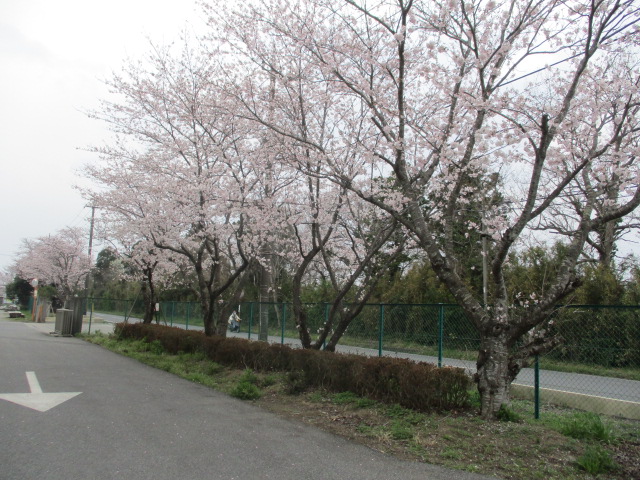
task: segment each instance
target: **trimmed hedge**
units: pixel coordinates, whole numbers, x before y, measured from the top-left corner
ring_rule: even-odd
[[[280,371],[291,372],[297,382],[309,386],[322,387],[335,392],[347,391],[386,403],[396,403],[408,408],[423,411],[460,409],[468,406],[471,380],[463,369],[450,367],[439,368],[435,365],[422,362],[417,363],[408,359],[384,357],[370,357],[295,348],[283,345],[216,336],[208,337],[200,332],[158,325],[137,323],[131,324],[120,323],[116,327],[115,333],[122,338],[159,342],[167,353],[176,354],[180,352],[189,353],[202,352],[210,359],[220,364],[242,369],[248,368],[257,371]]]

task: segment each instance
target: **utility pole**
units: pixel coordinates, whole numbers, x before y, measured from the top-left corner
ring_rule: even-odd
[[[93,237],[94,229],[95,215],[95,211],[96,207],[95,206],[91,206],[92,211],[90,225],[90,230],[89,241],[88,250],[89,264],[91,264],[92,256],[92,249]]]
[[[272,252],[270,243],[268,242],[261,245],[259,253],[260,264],[259,315],[259,341],[268,342],[269,311],[269,293],[272,286],[272,278],[271,274],[272,262]],[[270,158],[264,170],[264,192],[265,198],[271,198],[273,194],[272,186],[273,178],[273,166]],[[273,101],[275,97],[276,78],[273,72],[270,76],[269,102],[269,119],[273,114]]]
[[[93,284],[93,279],[91,274],[92,256],[92,247],[94,231],[95,218],[95,214],[96,206],[91,206],[92,212],[91,211],[90,230],[89,234],[88,255],[88,271],[86,283],[86,293],[87,299],[91,296],[92,292]]]

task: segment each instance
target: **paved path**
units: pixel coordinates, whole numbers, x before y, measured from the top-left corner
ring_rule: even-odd
[[[629,380],[600,376],[541,370],[540,375],[540,384],[541,388],[630,402],[640,405],[640,381]],[[432,363],[437,363],[438,358],[401,352],[383,351],[383,355],[404,358]],[[338,344],[337,351],[373,356],[378,356],[378,350],[342,345]],[[518,385],[534,386],[534,371],[531,367],[522,370],[514,383]],[[447,366],[454,366],[464,368],[471,373],[475,372],[475,362],[454,359],[444,358],[442,363]],[[123,320],[122,316],[98,313],[96,316],[106,322],[119,322]],[[283,343],[294,346],[299,346],[299,339],[285,338]],[[278,336],[271,336],[268,340],[273,343],[281,343],[282,339]],[[236,336],[246,338],[248,334],[244,332],[235,334],[229,332],[227,336]],[[130,322],[141,321],[136,318],[129,318]],[[203,329],[196,326],[189,326],[189,329]],[[184,328],[184,325],[174,324],[174,326]],[[251,338],[256,339],[258,334],[254,333]]]
[[[265,479],[294,480],[386,480],[393,478],[408,480],[482,479],[486,477],[414,462],[401,461],[311,427],[286,420],[241,401],[72,337],[54,337],[47,333],[52,325],[0,321],[0,397],[24,398],[53,393],[80,393],[46,411],[38,411],[0,398],[0,480],[42,479],[47,480],[86,479],[91,480],[198,480]]]

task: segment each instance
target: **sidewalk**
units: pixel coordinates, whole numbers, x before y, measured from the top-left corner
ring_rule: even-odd
[[[82,333],[96,333],[98,332],[106,334],[113,333],[114,327],[113,323],[106,322],[99,318],[93,318],[90,325],[87,317],[84,318],[82,328]],[[28,326],[44,333],[50,333],[54,331],[55,323],[55,317],[51,316],[47,318],[45,323],[39,323],[31,322],[29,318],[13,319],[11,320],[14,321],[24,323],[28,325]],[[9,320],[9,314],[6,312],[0,312],[0,320]]]

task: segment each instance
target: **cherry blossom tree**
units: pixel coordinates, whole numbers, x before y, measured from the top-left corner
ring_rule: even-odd
[[[626,187],[623,182],[628,181],[621,172],[626,171],[635,159],[624,154],[637,148],[637,138],[632,132],[639,127],[636,119],[627,117],[634,115],[636,107],[634,98],[626,98],[624,93],[638,87],[637,69],[630,62],[634,60],[628,56],[615,55],[584,73],[581,91],[576,95],[578,102],[586,102],[576,108],[576,116],[567,121],[567,128],[559,135],[566,143],[571,145],[570,153],[583,161],[599,148],[603,150],[597,153],[602,161],[589,163],[585,168],[588,172],[574,181],[573,190],[565,191],[565,205],[554,206],[555,213],[542,227],[566,236],[574,234],[570,226],[582,217],[585,203],[581,200],[591,194],[593,198],[589,207],[594,209],[598,217],[608,217],[619,206]],[[624,218],[614,215],[611,220],[602,222],[588,234],[587,244],[593,250],[584,252],[588,259],[592,259],[609,269],[613,267],[617,242],[628,232],[638,228],[637,214],[633,212]],[[627,90],[613,91],[608,84],[615,81],[627,85]]]
[[[638,7],[632,0],[596,0],[592,2],[557,0],[454,1],[384,0],[373,3],[355,0],[263,1],[225,10],[212,0],[208,9],[212,27],[223,33],[216,38],[238,57],[230,76],[237,80],[244,109],[240,114],[270,128],[289,148],[315,152],[312,168],[300,161],[297,168],[310,175],[332,181],[392,216],[411,233],[437,274],[476,326],[480,339],[476,376],[484,418],[493,418],[509,398],[509,385],[534,356],[553,347],[558,341],[548,335],[548,320],[557,303],[579,284],[577,264],[592,234],[631,213],[640,203],[638,183]],[[565,255],[551,286],[516,304],[509,301],[509,279],[505,274],[508,258],[532,231],[565,233]],[[465,281],[463,253],[456,251],[454,239],[463,231],[479,233],[486,241],[469,246],[486,259],[487,290],[484,296]],[[490,183],[499,190],[500,203],[487,205],[478,223],[462,214],[470,203],[480,204]],[[280,85],[268,108],[259,105],[270,76],[275,76]],[[239,81],[249,65],[257,66],[250,76]]]
[[[322,250],[322,261],[321,270],[327,279],[333,295],[327,316],[313,347],[318,348],[326,342],[325,350],[334,351],[337,344],[351,323],[361,312],[375,290],[384,272],[398,259],[405,249],[407,238],[396,221],[385,216],[381,218],[375,215],[369,205],[363,205],[359,199],[348,198],[349,215],[341,215],[335,233]]]
[[[184,276],[178,274],[184,266],[179,263],[183,258],[170,255],[168,251],[157,248],[149,239],[135,236],[131,230],[124,232],[119,232],[114,224],[107,224],[99,219],[99,226],[98,231],[102,240],[112,245],[110,250],[121,268],[118,274],[119,278],[139,283],[144,305],[143,323],[151,323],[154,319],[156,312],[155,308],[159,298],[158,293],[163,289],[170,288],[177,284],[181,284]]]
[[[118,137],[112,144],[96,149],[103,156],[103,162],[87,167],[86,173],[102,188],[87,192],[94,203],[117,217],[123,231],[127,229],[148,240],[155,248],[168,251],[171,255],[184,257],[194,270],[206,334],[226,334],[226,318],[238,301],[243,280],[254,255],[245,253],[247,249],[253,252],[254,246],[245,235],[251,218],[245,212],[255,178],[247,157],[251,152],[251,139],[238,133],[241,127],[216,104],[214,79],[216,74],[187,46],[176,57],[167,49],[154,49],[145,63],[128,64],[122,75],[115,75],[109,84],[120,99],[105,103],[95,116],[109,124]]]
[[[11,281],[12,280],[11,275],[7,272],[0,270],[0,296],[4,299],[5,299],[6,291],[6,285],[8,285]]]
[[[287,263],[292,270],[292,295],[293,312],[302,347],[333,351],[349,325],[361,311],[375,289],[381,273],[404,249],[404,239],[394,245],[390,239],[397,233],[398,225],[393,220],[377,218],[372,208],[354,196],[349,197],[346,190],[334,184],[321,182],[316,178],[307,175],[297,197],[306,200],[285,204],[288,229],[279,244]],[[328,285],[332,294],[324,321],[316,333],[311,331],[308,308],[302,300],[303,287],[318,279]]]
[[[261,149],[271,153],[273,160],[265,164],[268,173],[275,165],[287,172],[287,181],[277,193],[277,209],[270,212],[286,212],[279,222],[287,226],[279,235],[279,248],[287,251],[287,262],[292,268],[292,299],[294,316],[303,347],[333,350],[351,322],[361,311],[376,286],[380,271],[401,253],[405,243],[403,239],[391,247],[390,239],[396,232],[399,224],[386,214],[363,202],[344,187],[327,181],[322,170],[322,158],[316,149],[302,148],[287,141],[285,137],[273,134],[271,128],[276,120],[284,122],[301,137],[329,141],[336,126],[332,121],[326,121],[332,102],[323,90],[320,96],[306,85],[314,75],[308,64],[300,61],[298,55],[281,55],[287,45],[256,43],[252,37],[256,32],[242,28],[242,24],[228,24],[236,38],[256,54],[253,64],[224,62],[225,70],[236,72],[226,81],[225,92],[234,102],[234,114],[253,123],[263,131]],[[333,293],[328,312],[315,340],[310,328],[307,309],[301,300],[303,288],[315,275],[321,276]],[[294,98],[295,105],[288,104]]]
[[[86,278],[90,271],[90,263],[88,255],[85,250],[87,245],[86,234],[81,228],[66,227],[52,235],[31,239],[24,239],[16,261],[11,268],[15,274],[24,279],[30,280],[37,279],[40,285],[50,284],[56,287],[60,299],[66,304],[71,296],[84,290]]]

